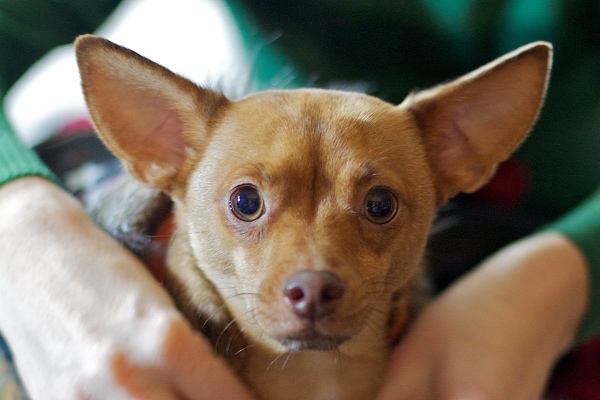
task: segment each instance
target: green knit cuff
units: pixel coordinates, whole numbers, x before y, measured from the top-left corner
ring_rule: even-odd
[[[583,341],[600,332],[600,189],[594,195],[581,205],[564,216],[545,229],[557,231],[563,234],[575,243],[582,251],[586,259],[589,271],[591,290],[588,309],[579,331],[578,338],[579,342]]]
[[[0,111],[0,185],[17,178],[29,175],[35,175],[47,178],[55,182],[59,182],[57,178],[39,158],[35,152],[22,144],[12,132],[1,110]]]

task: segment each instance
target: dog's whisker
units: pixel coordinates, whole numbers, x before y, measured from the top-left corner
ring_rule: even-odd
[[[386,282],[373,282],[369,283],[366,283],[362,285],[369,288],[371,288],[375,287],[375,288],[379,287],[386,290],[391,290],[396,291],[401,289],[401,286],[392,283]]]
[[[235,341],[239,340],[237,339],[241,337],[242,337],[244,332],[246,328],[242,328],[237,330],[239,331],[235,334],[231,340],[232,344],[235,344]],[[236,353],[237,355],[237,352]]]
[[[225,302],[224,302],[216,308],[205,320],[200,329],[203,330],[207,327],[206,326],[215,315],[219,312],[226,306]]]
[[[291,356],[292,356],[293,351],[289,350],[287,356],[285,359],[282,365],[281,370],[283,371],[287,365],[288,361],[289,361]]]
[[[366,308],[367,313],[368,312],[367,316],[374,313],[385,318],[389,317],[389,313],[383,310],[381,310],[373,306],[370,306]]]
[[[381,326],[382,324],[386,324],[389,319],[390,315],[388,312],[383,312],[383,311],[372,308],[367,311],[368,312],[365,317],[366,321],[370,321]]]
[[[259,325],[256,316],[256,309],[255,307],[251,307],[246,310],[245,314],[244,314],[248,323],[255,325]]]
[[[380,328],[381,324],[372,320],[368,318],[366,319],[365,320],[364,329],[354,335],[357,337],[370,338],[374,336],[376,331]]]
[[[234,347],[237,340],[242,334],[244,329],[240,329],[238,328],[236,333],[230,337],[225,350],[225,354],[227,359],[231,359],[232,350]]]
[[[235,324],[236,320],[236,318],[233,318],[222,330],[217,339],[215,342],[215,346],[214,344],[215,349],[218,349],[221,340],[225,334],[225,333],[229,328]]]
[[[266,371],[270,371],[271,367],[280,359],[283,357],[284,353],[277,355],[268,365],[266,368]]]
[[[239,297],[248,296],[255,296],[259,295],[255,292],[237,292],[237,288],[233,287],[228,288],[230,289],[224,289],[224,291],[231,291],[235,293],[231,294],[224,298],[223,302],[229,302],[234,299]]]
[[[373,307],[370,307],[366,309],[365,317],[364,321],[365,327],[358,335],[365,336],[371,336],[376,334],[376,332],[380,331],[381,327],[386,325],[388,321],[388,313],[384,312]]]
[[[371,297],[371,296],[386,295],[391,296],[389,295],[393,295],[397,292],[393,290],[374,290],[372,291],[365,292],[365,295]]]
[[[339,348],[338,348],[336,352],[336,357],[335,361],[338,366],[340,374],[343,370],[342,356],[343,354]]]
[[[234,353],[233,356],[236,356],[245,351],[258,345],[258,343],[252,343],[254,344],[250,344],[242,348]]]

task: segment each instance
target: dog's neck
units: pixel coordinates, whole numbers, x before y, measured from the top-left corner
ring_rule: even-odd
[[[244,379],[256,390],[260,398],[270,399],[319,400],[338,399],[359,400],[373,398],[380,386],[389,353],[389,342],[383,334],[384,329],[380,329],[378,334],[370,328],[371,332],[365,332],[357,337],[341,345],[338,349],[330,351],[312,351],[308,350],[275,354],[256,344],[248,347],[243,370]],[[368,335],[373,340],[364,340],[364,335]]]

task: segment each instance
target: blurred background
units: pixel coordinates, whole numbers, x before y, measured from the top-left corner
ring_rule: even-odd
[[[554,65],[546,104],[532,133],[513,159],[502,165],[493,181],[476,194],[458,197],[441,211],[432,236],[429,255],[435,286],[440,290],[498,247],[538,229],[584,201],[600,185],[600,0],[229,0],[99,0],[90,5],[84,0],[34,1],[27,7],[19,0],[0,0],[0,73],[10,81],[18,79],[12,56],[29,57],[30,63],[45,56],[13,85],[4,105],[10,122],[27,145],[34,146],[74,193],[84,197],[86,192],[119,170],[119,165],[96,140],[82,98],[71,43],[77,34],[96,32],[136,51],[201,84],[218,88],[233,99],[255,90],[286,87],[313,86],[364,91],[398,104],[410,91],[435,85],[470,71],[519,46],[542,39],[554,45]],[[600,347],[592,343],[564,360],[552,384],[549,399],[600,399]],[[2,37],[14,36],[16,30],[24,35],[19,47],[4,47]],[[49,42],[65,45],[47,54]]]

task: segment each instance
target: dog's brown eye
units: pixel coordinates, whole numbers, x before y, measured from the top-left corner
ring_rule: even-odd
[[[398,202],[396,197],[390,190],[383,187],[377,187],[370,190],[366,197],[363,207],[363,213],[369,221],[379,224],[384,224],[391,221],[395,217],[398,206]]]
[[[230,208],[234,215],[241,220],[249,222],[258,219],[263,213],[263,208],[264,208],[262,196],[256,187],[248,185],[237,188],[230,197]]]

